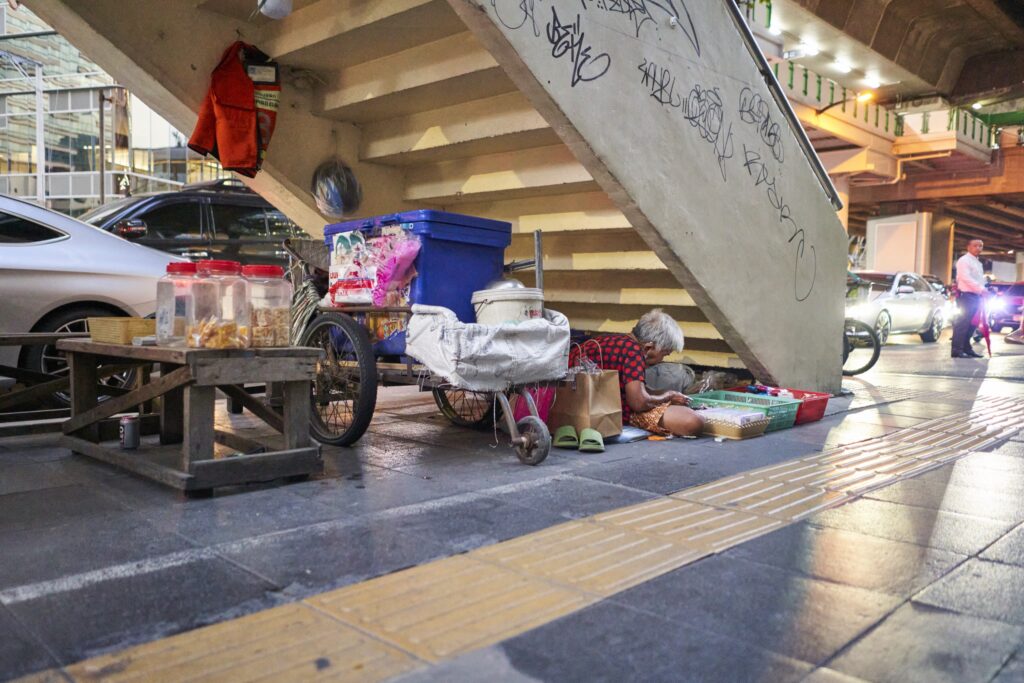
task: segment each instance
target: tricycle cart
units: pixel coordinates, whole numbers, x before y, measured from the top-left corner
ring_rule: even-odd
[[[323,352],[311,390],[311,433],[319,442],[339,446],[352,445],[366,432],[372,419],[380,386],[415,385],[431,392],[440,411],[453,424],[464,427],[478,427],[493,423],[498,409],[511,438],[511,444],[522,463],[536,466],[548,456],[552,439],[527,387],[511,387],[508,392],[475,392],[456,386],[432,374],[423,366],[410,362],[384,362],[376,356],[367,325],[368,316],[385,314],[411,316],[411,307],[385,307],[363,306],[323,307],[320,303],[327,289],[328,252],[323,242],[311,240],[289,240],[283,245],[293,258],[289,274],[295,288],[292,316],[292,342],[298,346],[320,348]],[[534,260],[515,262],[505,266],[506,273],[536,267],[538,288],[543,285],[539,231],[535,236],[536,255]],[[528,407],[529,415],[515,421],[508,394],[518,394]]]

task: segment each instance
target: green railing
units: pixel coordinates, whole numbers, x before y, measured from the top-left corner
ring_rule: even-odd
[[[947,130],[955,130],[959,136],[963,136],[976,143],[990,148],[993,146],[994,130],[970,110],[962,108],[955,108],[950,112]]]
[[[895,135],[896,118],[888,108],[874,104],[857,102],[855,92],[830,79],[789,61],[783,67],[779,61],[771,66],[777,78],[790,98],[819,110],[835,105],[829,113],[842,113],[872,128],[885,135]]]

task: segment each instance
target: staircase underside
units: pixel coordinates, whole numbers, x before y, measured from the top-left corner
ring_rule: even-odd
[[[776,122],[781,119],[720,0],[693,0],[639,4],[688,10],[691,22],[671,27],[666,16],[655,14],[637,30],[636,17],[598,12],[594,3],[504,0],[295,0],[293,13],[284,20],[249,19],[254,3],[247,0],[198,0],[191,11],[161,0],[30,0],[27,5],[178,128],[190,132],[212,69],[226,45],[239,38],[256,45],[283,64],[282,105],[266,165],[252,186],[313,233],[322,231],[324,219],[317,215],[307,191],[312,169],[332,153],[346,158],[364,183],[366,216],[424,207],[509,220],[515,233],[508,259],[532,255],[532,230],[544,230],[547,304],[567,314],[576,328],[627,332],[644,311],[659,305],[679,321],[688,339],[684,360],[701,365],[750,369],[765,380],[807,388],[838,389],[845,236],[825,195],[786,125],[769,146],[756,123],[743,122],[737,107],[744,87],[760,97]],[[720,89],[733,138],[727,159],[707,140],[680,107],[661,106],[651,85],[658,74],[641,72],[643,61],[670,69],[683,102],[696,84]],[[533,6],[538,31],[507,29],[521,7]],[[612,66],[592,80],[604,63],[598,54],[609,54]],[[701,54],[695,54],[689,32],[699,33]],[[578,13],[583,42],[570,26]],[[775,146],[785,158],[781,164],[770,157]],[[578,56],[589,47],[589,63]]]

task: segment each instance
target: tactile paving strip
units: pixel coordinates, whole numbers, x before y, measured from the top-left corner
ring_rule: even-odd
[[[425,660],[434,662],[498,642],[585,607],[598,598],[463,555],[445,559],[310,598],[306,603],[397,646]]]
[[[326,615],[300,603],[280,607],[160,640],[119,653],[99,657],[68,667],[67,672],[77,681],[102,681],[106,683],[151,683],[189,681],[229,681],[336,679],[356,681],[376,681],[401,674],[423,665],[405,652],[380,642]]]
[[[274,609],[79,663],[63,670],[77,681],[282,680],[380,680],[510,638],[667,572],[856,497],[864,492],[916,475],[1012,436],[1024,428],[1024,400],[1001,397],[979,397],[972,409],[889,434],[687,489],[666,497],[612,511],[309,598],[302,603]],[[61,672],[43,672],[31,678],[42,682]],[[890,387],[881,394],[901,401]],[[921,393],[905,390],[903,398]]]

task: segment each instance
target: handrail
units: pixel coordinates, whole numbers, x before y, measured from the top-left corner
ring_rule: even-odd
[[[746,48],[757,64],[757,68],[782,112],[830,202],[837,211],[843,209],[843,203],[804,129],[776,77],[760,49],[737,4],[730,0],[724,2],[743,39]]]

